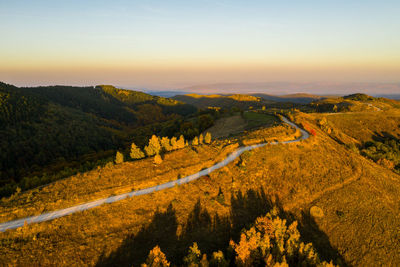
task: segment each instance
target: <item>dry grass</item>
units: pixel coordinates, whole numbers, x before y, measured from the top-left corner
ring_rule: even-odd
[[[319,119],[326,118],[330,127],[352,138],[357,142],[360,143],[372,140],[374,136],[378,135],[383,136],[387,134],[400,137],[400,109],[390,109],[380,112],[357,112],[334,114],[314,114],[315,118]]]
[[[243,132],[246,126],[247,125],[245,120],[239,115],[233,115],[235,116],[225,117],[221,118],[217,120],[213,126],[208,129],[207,128],[207,132],[210,132],[213,138],[218,138],[227,137],[231,135],[235,135],[240,133]]]
[[[124,240],[139,232],[142,227],[150,224],[155,211],[165,211],[170,203],[175,210],[178,227],[176,231],[178,235],[198,199],[211,215],[229,216],[231,209],[231,197],[235,192],[263,188],[268,195],[280,199],[282,206],[298,216],[307,215],[310,208],[316,206],[322,209],[324,216],[315,219],[315,223],[303,224],[302,234],[320,248],[320,254],[328,256],[334,255],[327,247],[327,243],[337,249],[347,263],[351,265],[375,265],[400,266],[399,236],[400,220],[398,196],[400,195],[400,177],[393,173],[347,150],[318,129],[315,123],[318,116],[301,114],[296,116],[296,120],[307,124],[316,129],[317,135],[303,142],[285,145],[268,146],[244,153],[241,157],[225,167],[195,182],[171,189],[122,201],[47,222],[27,226],[0,234],[0,262],[10,265],[41,265],[94,266],[101,256],[106,256],[120,248]],[[226,201],[216,201],[220,187]],[[179,156],[188,158],[186,155],[189,151],[181,152]],[[118,166],[115,171],[110,170],[109,177],[118,170]],[[57,192],[49,192],[49,197]],[[136,259],[138,263],[145,259]]]

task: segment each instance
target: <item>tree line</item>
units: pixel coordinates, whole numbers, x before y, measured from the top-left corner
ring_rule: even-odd
[[[182,135],[178,138],[174,137],[170,138],[166,137],[160,137],[153,135],[149,140],[147,145],[142,149],[133,142],[131,144],[130,151],[129,155],[131,159],[136,160],[141,159],[146,157],[150,157],[154,156],[155,163],[161,163],[162,161],[161,155],[165,153],[183,148],[189,146],[189,141]],[[190,143],[193,146],[197,146],[203,144],[209,144],[212,142],[212,138],[211,133],[207,132],[204,136],[201,134],[193,138]],[[124,162],[124,157],[122,152],[117,151],[115,158],[115,163],[118,164]]]

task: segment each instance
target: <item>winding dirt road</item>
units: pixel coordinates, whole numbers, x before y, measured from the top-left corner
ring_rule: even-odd
[[[183,178],[155,186],[119,195],[97,200],[59,210],[46,213],[36,216],[28,217],[3,223],[0,224],[0,232],[3,232],[9,229],[15,229],[24,226],[24,224],[29,224],[42,222],[51,220],[74,213],[90,209],[106,203],[112,203],[126,198],[148,194],[170,188],[179,185],[185,184],[195,180],[225,166],[237,158],[244,152],[268,145],[274,145],[298,142],[305,139],[309,138],[309,133],[299,127],[295,124],[291,122],[286,118],[282,117],[283,122],[301,131],[302,136],[297,139],[289,141],[265,143],[243,147],[238,148],[222,161],[210,167],[199,172]]]

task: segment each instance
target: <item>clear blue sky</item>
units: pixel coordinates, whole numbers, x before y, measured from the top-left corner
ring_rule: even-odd
[[[21,85],[62,83],[67,84],[85,84],[110,83],[127,86],[171,87],[201,82],[258,81],[285,80],[296,81],[311,80],[400,82],[400,1],[323,1],[211,1],[207,0],[189,1],[76,1],[40,1],[0,1],[0,58],[2,63],[0,67],[0,80]]]

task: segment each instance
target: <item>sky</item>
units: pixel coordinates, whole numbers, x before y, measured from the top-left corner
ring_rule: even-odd
[[[400,1],[341,0],[289,1],[254,0],[250,1],[198,0],[194,1],[156,0],[127,1],[121,0],[106,1],[76,0],[0,0],[0,81],[22,86],[62,84],[79,85],[112,84],[124,87],[139,87],[157,89],[170,89],[186,87],[196,84],[281,81],[286,82],[363,82],[400,83]]]

